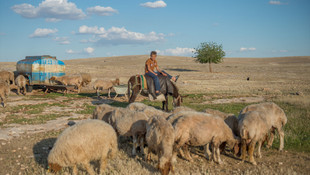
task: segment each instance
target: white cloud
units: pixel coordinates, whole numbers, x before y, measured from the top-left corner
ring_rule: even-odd
[[[269,3],[269,4],[274,5],[286,5],[289,3],[284,3],[280,1],[270,0]]]
[[[253,47],[248,48],[242,47],[240,48],[240,52],[249,51],[255,51],[257,49]]]
[[[57,42],[62,45],[65,45],[70,44],[70,40],[69,42],[68,37],[55,37],[53,40]]]
[[[195,49],[191,48],[185,48],[177,47],[173,49],[167,49],[162,51],[160,50],[155,50],[159,53],[157,54],[166,55],[182,56],[188,56],[193,55],[193,52],[195,52]]]
[[[69,0],[46,0],[44,1],[43,1],[36,7],[30,4],[25,3],[12,6],[11,9],[18,14],[26,18],[45,18],[47,22],[56,22],[63,19],[76,20],[85,18],[86,16],[82,10],[78,8],[77,7],[75,3],[69,2],[67,1]]]
[[[84,54],[91,55],[94,51],[95,49],[91,47],[86,47],[88,48],[84,48],[83,51],[75,51],[71,49],[66,50],[66,53],[69,54]]]
[[[149,8],[163,8],[167,6],[167,5],[164,1],[160,0],[158,1],[152,2],[148,2],[140,4],[141,6]]]
[[[87,8],[87,10],[85,10],[89,13],[87,14],[94,14],[102,16],[110,16],[116,13],[117,13],[119,12],[111,7],[104,7],[100,6],[96,6],[94,7]]]
[[[34,31],[35,32],[28,37],[33,38],[38,38],[49,37],[56,33],[57,32],[59,31],[56,29],[40,28],[38,28]]]
[[[79,27],[79,34],[91,34],[97,36],[92,39],[87,40],[89,41],[90,42],[95,42],[98,44],[110,44],[114,45],[127,44],[142,44],[146,43],[162,41],[164,39],[165,35],[161,33],[152,32],[144,34],[144,33],[135,32],[129,31],[123,27],[122,28],[116,27],[111,27],[110,29],[106,30],[102,27],[95,26],[91,27],[89,27],[85,25]],[[88,41],[86,40],[82,40],[81,42],[86,42]]]
[[[88,48],[84,48],[84,52],[89,53],[87,54],[92,54],[94,52],[94,48],[90,47],[86,47]]]

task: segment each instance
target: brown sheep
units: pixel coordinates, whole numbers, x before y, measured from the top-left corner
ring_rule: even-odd
[[[90,74],[86,73],[82,73],[80,74],[82,78],[82,85],[83,87],[88,85],[92,80],[92,78]]]
[[[15,84],[14,79],[14,73],[9,71],[0,71],[0,80],[7,82],[10,86],[11,82],[13,84]]]
[[[48,156],[48,161],[49,169],[53,172],[60,171],[62,167],[73,167],[73,174],[78,174],[77,165],[82,164],[90,175],[94,175],[96,174],[90,164],[91,161],[100,160],[100,173],[103,173],[104,169],[105,169],[108,157],[113,158],[118,149],[117,137],[115,132],[111,126],[104,122],[100,120],[86,120],[78,123],[70,127],[63,131],[56,141],[53,147]]]
[[[283,110],[279,106],[274,103],[270,102],[265,102],[267,103],[263,103],[250,105],[241,110],[238,119],[241,120],[243,116],[242,114],[243,114],[249,111],[261,111],[265,113],[263,116],[268,125],[270,132],[270,137],[268,140],[267,146],[268,148],[272,146],[273,141],[274,139],[275,131],[276,129],[279,134],[280,138],[280,142],[279,151],[282,151],[284,147],[284,132],[283,128],[284,126],[287,122],[287,118]]]
[[[148,146],[148,151],[147,160],[149,161],[151,158],[151,151],[155,151],[157,153],[158,157],[158,168],[160,171],[162,175],[168,175],[171,170],[173,172],[172,158],[173,154],[173,147],[175,138],[174,135],[174,130],[172,126],[164,117],[160,116],[154,116],[147,121],[146,128],[147,128],[146,139]]]
[[[8,82],[2,81],[0,79],[0,94],[1,102],[3,105],[4,108],[6,106],[6,102],[8,97],[10,93],[10,86],[6,83]]]
[[[50,78],[50,81],[54,81],[58,82],[63,85],[74,85],[77,89],[79,94],[82,84],[82,77],[80,75],[76,75],[74,76],[64,76],[58,77],[54,76]]]
[[[110,92],[113,87],[113,86],[120,85],[120,81],[119,78],[114,79],[116,80],[110,80],[110,81],[99,79],[98,79],[94,82],[93,87],[96,91],[98,99],[100,97],[100,93],[99,95],[100,90],[106,90],[107,88],[108,92],[108,97],[111,98],[110,96]]]
[[[15,80],[16,85],[17,87],[17,91],[18,95],[20,94],[21,90],[23,91],[23,95],[26,95],[26,89],[27,79],[22,75],[18,75],[16,79]]]
[[[112,114],[112,112],[117,108],[110,105],[106,104],[102,104],[97,106],[96,107],[93,112],[93,117],[91,118],[96,119],[102,120],[108,123],[109,118]]]
[[[244,161],[246,156],[247,148],[248,146],[248,151],[250,159],[250,163],[254,165],[258,164],[255,162],[254,157],[254,151],[256,143],[258,142],[258,157],[261,158],[261,147],[263,142],[266,138],[269,130],[269,128],[264,116],[266,115],[265,112],[261,111],[248,111],[248,112],[241,114],[241,119],[239,122],[239,130],[241,138],[241,145],[242,149],[241,154],[242,161]]]
[[[182,147],[189,145],[194,146],[204,146],[211,142],[213,149],[213,160],[221,165],[222,162],[220,158],[220,153],[219,148],[222,143],[226,142],[230,149],[235,148],[239,143],[239,138],[234,135],[232,131],[227,125],[224,120],[219,117],[211,116],[207,114],[199,112],[184,112],[184,115],[180,117],[175,121],[173,125],[175,130],[175,143],[176,141],[174,152],[174,161],[178,150]],[[191,162],[192,160],[191,158],[187,153],[185,158]]]

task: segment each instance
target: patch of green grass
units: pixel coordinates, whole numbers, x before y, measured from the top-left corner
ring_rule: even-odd
[[[54,120],[60,117],[61,117],[65,116],[62,114],[48,114],[44,115],[40,115],[33,117],[29,118],[25,118],[25,117],[21,115],[17,116],[18,115],[13,115],[7,116],[4,123],[6,124],[10,124],[14,123],[19,124],[40,124],[45,123],[50,120]]]
[[[95,106],[87,104],[88,103],[84,103],[83,106],[83,110],[79,111],[76,112],[79,114],[92,114],[94,109],[95,109]]]
[[[123,107],[123,108],[127,107],[129,103],[127,102],[123,102],[115,101],[113,102],[109,105],[116,107]]]

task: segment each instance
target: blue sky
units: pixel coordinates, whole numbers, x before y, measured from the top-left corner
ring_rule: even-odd
[[[223,45],[227,57],[264,57],[287,56],[310,56],[310,0],[250,0],[197,0],[193,1],[187,0],[171,0],[159,1],[137,0],[32,0],[0,0],[0,61],[16,61],[30,55],[38,55],[49,54],[63,60],[77,58],[100,57],[126,55],[136,55],[147,54],[152,50],[156,50],[162,55],[192,56],[192,50],[202,42],[213,41]]]

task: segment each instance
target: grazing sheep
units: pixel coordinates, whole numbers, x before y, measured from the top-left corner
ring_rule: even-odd
[[[10,85],[12,81],[12,84],[15,84],[14,79],[14,73],[9,71],[0,71],[0,80],[4,81],[8,83]]]
[[[73,167],[73,174],[78,174],[77,165],[82,164],[84,167],[90,175],[96,174],[90,164],[91,161],[100,160],[100,172],[102,173],[105,169],[108,157],[112,158],[114,156],[118,149],[117,137],[115,132],[111,126],[104,122],[99,120],[86,120],[78,123],[68,128],[64,131],[61,134],[57,139],[53,147],[48,156],[48,161],[49,169],[54,172],[60,171],[62,167]]]
[[[262,144],[266,138],[269,130],[267,122],[265,120],[265,113],[261,111],[248,111],[248,112],[241,114],[242,118],[239,122],[239,130],[241,138],[241,145],[242,149],[241,154],[242,161],[244,161],[246,156],[247,147],[248,145],[248,151],[250,159],[250,163],[251,163],[256,166],[256,161],[254,160],[254,156],[253,156],[256,143],[258,142],[258,157],[261,158],[261,148]]]
[[[111,106],[107,104],[103,104],[99,105],[95,108],[93,112],[93,116],[92,119],[97,119],[102,120],[108,123],[109,118],[112,114],[112,112],[117,108],[112,106]]]
[[[243,115],[241,115],[249,111],[261,111],[265,113],[263,116],[269,128],[270,132],[270,137],[268,140],[267,146],[268,148],[272,146],[273,141],[274,139],[275,131],[276,129],[279,134],[280,138],[280,142],[279,151],[282,151],[284,147],[284,132],[283,128],[284,126],[287,122],[287,118],[283,110],[279,106],[274,103],[270,102],[265,102],[267,103],[263,103],[250,105],[241,110],[238,118],[241,120]]]
[[[72,85],[76,86],[77,90],[78,88],[78,92],[79,94],[82,84],[83,81],[81,76],[79,75],[75,75],[73,76],[64,76],[58,77],[54,76],[50,78],[50,81],[54,81],[58,82],[63,85]]]
[[[15,81],[17,88],[17,92],[19,96],[20,93],[22,89],[23,91],[23,95],[26,95],[26,89],[27,79],[22,75],[18,75],[16,79],[15,80]]]
[[[100,93],[99,95],[100,90],[103,90],[108,89],[108,97],[111,98],[110,96],[110,92],[113,87],[113,86],[120,85],[120,81],[118,77],[117,79],[108,81],[100,79],[98,79],[94,82],[93,87],[96,91],[98,99],[100,97]]]
[[[157,153],[158,157],[158,168],[160,171],[162,175],[168,175],[171,169],[172,173],[173,171],[172,159],[173,151],[173,147],[175,138],[174,134],[174,130],[171,124],[162,116],[155,116],[151,118],[147,122],[146,126],[147,130],[146,137],[146,141],[148,145],[148,151],[147,160],[149,161],[151,158],[151,151],[155,151]]]
[[[151,106],[146,105],[142,103],[136,102],[132,103],[127,106],[127,109],[132,111],[143,112],[149,117],[151,117],[155,115],[159,115],[165,117],[163,118],[167,118],[170,114],[161,110],[155,108]]]
[[[141,150],[142,154],[144,154],[143,144],[144,142],[143,140],[146,132],[146,128],[145,125],[148,119],[148,118],[143,112],[139,112],[131,111],[127,109],[123,108],[118,108],[113,111],[111,115],[108,119],[108,123],[112,125],[112,126],[116,131],[116,133],[120,136],[125,136],[127,137],[132,136],[133,138],[133,144],[132,155],[135,156],[136,154],[136,147],[139,146]]]
[[[10,87],[7,83],[7,82],[0,80],[0,94],[1,102],[3,105],[4,108],[6,105],[6,101],[10,93]]]
[[[177,152],[182,147],[186,147],[187,145],[196,146],[204,146],[211,142],[213,149],[213,157],[214,161],[220,164],[222,163],[220,157],[220,153],[219,148],[222,143],[226,142],[231,150],[239,144],[239,138],[236,137],[231,130],[224,121],[224,120],[219,117],[215,117],[208,114],[203,113],[199,112],[184,112],[184,115],[178,118],[173,124],[175,131],[175,140],[176,142],[174,150],[174,160],[175,160]],[[188,151],[185,155],[187,160],[192,161]]]
[[[92,78],[90,74],[86,73],[82,73],[80,74],[82,78],[82,85],[83,87],[86,86],[91,82]]]

